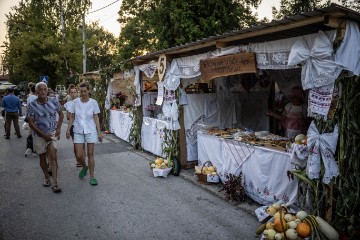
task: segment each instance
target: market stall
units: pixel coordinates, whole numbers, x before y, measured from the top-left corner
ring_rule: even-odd
[[[133,95],[135,87],[133,84],[134,76],[133,71],[127,71],[114,74],[108,85],[106,103],[106,108],[110,110],[109,123],[109,130],[122,140],[129,142],[130,131],[134,121],[131,112],[132,107],[134,103],[134,99]]]

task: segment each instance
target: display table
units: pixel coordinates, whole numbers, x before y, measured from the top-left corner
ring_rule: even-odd
[[[296,203],[297,199],[298,183],[296,179],[290,181],[287,175],[287,171],[294,168],[294,163],[304,165],[305,163],[295,158],[291,160],[291,155],[288,153],[248,144],[228,139],[225,139],[198,131],[198,146],[199,168],[205,162],[209,160],[215,167],[222,181],[226,182],[226,174],[232,173],[238,176],[242,171],[246,192],[250,198],[259,203],[264,205],[268,205],[277,202],[284,203],[288,205]]]
[[[164,132],[163,130],[168,127],[168,123],[165,121],[153,118],[147,117],[144,116],[143,119],[141,131],[141,142],[143,149],[154,154],[158,156],[165,157],[165,156],[162,152],[162,144],[164,136]]]
[[[133,124],[133,120],[131,119],[130,114],[119,110],[110,110],[110,116],[109,127],[110,132],[115,134],[118,137],[123,140],[127,142],[129,142],[130,131]]]

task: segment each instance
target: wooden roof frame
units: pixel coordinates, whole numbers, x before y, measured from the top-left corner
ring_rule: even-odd
[[[131,62],[135,65],[139,65],[153,61],[157,61],[160,55],[165,54],[169,60],[170,59],[194,55],[211,51],[228,46],[241,44],[245,45],[251,43],[260,42],[259,39],[267,39],[262,41],[262,42],[283,39],[310,34],[323,30],[337,29],[340,31],[340,35],[344,34],[345,24],[348,19],[360,23],[360,13],[336,4],[331,4],[329,7],[323,8],[289,17],[285,17],[284,19],[270,22],[235,31],[221,35],[213,36],[187,44],[159,51],[127,60],[127,62]]]

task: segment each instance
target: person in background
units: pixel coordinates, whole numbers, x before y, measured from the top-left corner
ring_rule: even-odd
[[[72,96],[71,95],[70,91],[75,88],[76,90],[76,86],[73,84],[69,84],[69,86],[67,90],[67,94],[65,98],[65,102],[68,102],[73,100],[76,99]]]
[[[90,86],[87,82],[80,83],[80,98],[76,98],[73,102],[72,107],[68,110],[71,114],[66,134],[66,138],[70,138],[70,129],[73,123],[74,125],[74,136],[75,152],[77,160],[82,164],[82,169],[79,174],[79,178],[83,179],[87,173],[88,169],[90,169],[90,185],[97,185],[98,183],[97,179],[94,176],[95,161],[94,160],[94,144],[99,141],[102,141],[102,135],[100,129],[100,125],[98,115],[100,112],[99,106],[97,102],[89,96],[90,90]],[[87,146],[88,166],[86,165],[85,160],[85,143]]]
[[[71,109],[73,102],[78,96],[78,92],[76,87],[74,84],[70,84],[70,85],[67,92],[68,92],[67,99],[67,101],[64,106],[66,110],[66,117],[69,122],[71,115],[71,114],[69,111],[69,109]],[[73,142],[74,142],[74,130],[73,132],[74,126],[73,124],[70,129],[70,135]],[[76,159],[77,161],[76,166],[78,167],[82,167],[82,164]],[[75,142],[74,144],[74,153],[76,157],[75,144]]]
[[[29,83],[28,85],[30,92],[27,98],[27,105],[31,102],[35,100],[36,98],[37,100],[37,96],[35,90],[35,84],[33,83]]]
[[[267,115],[279,120],[283,122],[285,129],[285,136],[291,139],[295,138],[299,134],[306,134],[309,124],[307,116],[307,107],[304,103],[305,94],[301,87],[302,86],[296,86],[291,89],[289,96],[288,96],[290,101],[285,107],[282,113],[275,112],[277,111],[268,110]]]
[[[43,186],[47,187],[51,185],[51,182],[49,174],[47,170],[47,164],[46,159],[48,157],[52,172],[52,190],[56,193],[63,191],[58,185],[57,178],[58,169],[57,156],[57,141],[60,137],[61,127],[63,120],[63,115],[59,101],[55,98],[48,97],[48,89],[47,84],[43,82],[40,82],[35,85],[35,88],[38,98],[32,102],[29,103],[27,111],[27,115],[29,126],[33,131],[33,138],[34,150],[39,154],[40,164],[46,180],[43,182]]]
[[[5,108],[5,114],[6,130],[6,134],[5,139],[10,139],[10,136],[11,122],[13,122],[15,129],[16,134],[18,138],[22,137],[20,133],[19,122],[19,118],[22,114],[22,110],[21,103],[20,99],[16,96],[14,94],[14,89],[10,88],[6,91],[8,91],[8,95],[3,98],[2,101],[2,107]]]

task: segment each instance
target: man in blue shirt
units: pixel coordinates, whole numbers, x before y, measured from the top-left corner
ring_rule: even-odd
[[[17,136],[20,138],[22,137],[20,133],[19,122],[19,114],[22,115],[22,111],[20,99],[16,96],[14,94],[14,90],[10,88],[6,91],[8,91],[8,95],[3,98],[2,101],[2,107],[5,108],[6,116],[5,115],[6,127],[6,135],[5,139],[10,139],[10,133],[11,123],[13,120],[13,122]]]

